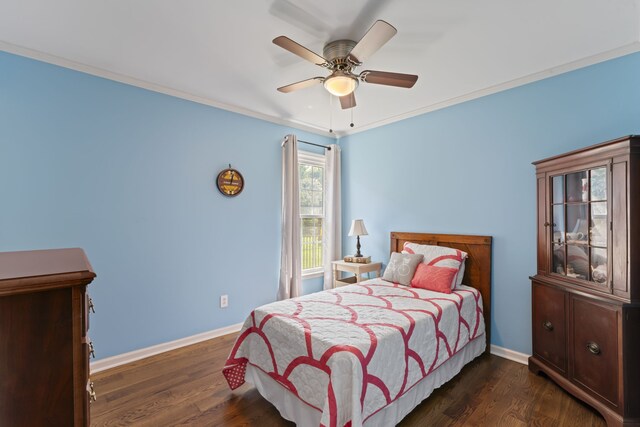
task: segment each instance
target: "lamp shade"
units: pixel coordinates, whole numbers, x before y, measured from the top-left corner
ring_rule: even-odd
[[[324,80],[324,87],[332,94],[339,97],[348,95],[354,91],[358,85],[358,80],[348,75],[341,71],[336,71]]]
[[[362,219],[357,219],[352,221],[351,227],[348,235],[351,236],[359,236],[368,235],[366,228]]]

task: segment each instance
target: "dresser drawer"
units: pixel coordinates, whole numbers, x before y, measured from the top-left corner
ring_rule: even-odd
[[[566,374],[567,368],[566,329],[566,293],[561,290],[538,283],[533,281],[532,291],[533,313],[533,351],[535,355],[548,363],[561,373]]]
[[[619,310],[617,306],[596,302],[580,296],[571,296],[572,316],[572,335],[570,344],[573,357],[572,368],[570,374],[571,380],[612,405],[618,406],[619,366],[618,350],[619,322]]]

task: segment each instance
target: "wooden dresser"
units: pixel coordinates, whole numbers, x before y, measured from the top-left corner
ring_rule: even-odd
[[[65,249],[0,253],[0,426],[89,426],[89,400],[95,396],[89,378],[89,359],[92,346],[87,336],[90,302],[85,289],[95,275],[82,249]]]
[[[640,137],[630,136],[536,162],[537,192],[537,274],[532,277],[532,322],[533,354],[529,359],[529,369],[536,373],[543,372],[570,393],[598,410],[610,426],[640,426]]]

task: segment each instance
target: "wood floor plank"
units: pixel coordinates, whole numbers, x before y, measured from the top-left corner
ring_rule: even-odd
[[[229,390],[221,371],[237,335],[230,334],[91,375],[98,394],[98,400],[91,405],[92,426],[233,426],[290,427],[295,425],[281,418],[277,410],[259,394],[255,388],[247,384],[234,391]],[[530,426],[605,427],[605,422],[595,411],[573,398],[547,378],[530,373],[526,366],[495,356],[483,355],[465,367],[460,374],[439,389],[412,411],[399,425],[403,427],[422,426]]]

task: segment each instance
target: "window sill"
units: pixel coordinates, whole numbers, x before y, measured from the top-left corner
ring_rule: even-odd
[[[311,279],[321,277],[325,276],[324,275],[324,271],[322,270],[318,271],[314,271],[307,273],[303,273],[302,276],[302,280]]]

